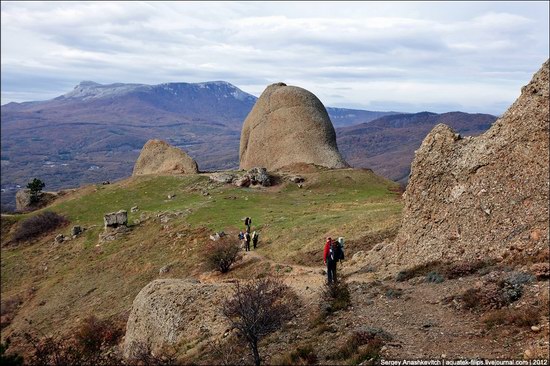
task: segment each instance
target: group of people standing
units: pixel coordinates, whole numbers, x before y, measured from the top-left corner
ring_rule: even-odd
[[[258,241],[259,234],[256,230],[251,233],[253,234],[250,233],[251,229],[252,220],[250,217],[246,217],[244,221],[246,227],[245,232],[240,231],[239,236],[239,238],[244,245],[245,251],[250,251],[250,242],[252,242],[254,250],[255,249],[256,249]]]

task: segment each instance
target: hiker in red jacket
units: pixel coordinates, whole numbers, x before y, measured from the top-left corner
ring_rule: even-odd
[[[328,278],[327,279],[330,285],[333,281],[336,282],[336,264],[339,258],[338,254],[336,253],[336,249],[337,245],[335,241],[333,243],[332,238],[328,237],[324,249],[324,254],[323,256],[325,265],[327,266],[327,274]]]

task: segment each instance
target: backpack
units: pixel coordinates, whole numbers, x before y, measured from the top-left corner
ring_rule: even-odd
[[[339,243],[338,246],[338,250],[339,248],[338,252],[339,256],[338,254],[338,260],[344,260],[345,256],[344,253],[344,249],[342,245],[342,244]]]
[[[339,260],[344,260],[345,257],[344,252],[344,239],[343,237],[339,237],[338,239],[339,255]]]

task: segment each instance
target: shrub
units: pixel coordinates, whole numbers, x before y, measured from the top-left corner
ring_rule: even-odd
[[[322,298],[323,302],[328,306],[324,309],[326,313],[332,313],[336,311],[343,310],[347,308],[351,305],[351,298],[347,282],[345,278],[341,276],[340,280],[331,283],[325,282],[323,287]]]
[[[211,267],[223,273],[228,272],[232,264],[239,259],[239,242],[227,238],[222,238],[218,240],[210,242],[206,247],[205,255],[207,260]]]
[[[5,343],[0,343],[0,364],[3,365],[18,366],[23,365],[24,361],[23,357],[20,355],[16,353],[9,353],[9,354],[6,352],[9,347],[10,343],[9,337]]]
[[[426,276],[426,281],[432,283],[440,283],[444,281],[444,278],[438,272],[432,271],[433,272],[429,272]]]
[[[487,281],[479,288],[471,288],[465,291],[460,297],[462,301],[464,308],[469,309],[481,309],[485,308],[492,309],[499,309],[509,305],[522,297],[523,293],[523,287],[524,283],[528,283],[531,279],[530,275],[527,276],[523,274],[513,273],[504,279],[500,279]]]
[[[526,326],[530,326],[538,324],[540,315],[538,309],[523,307],[524,308],[513,309],[505,308],[492,311],[486,314],[482,317],[482,321],[486,324],[489,329],[497,325],[514,325],[522,327]]]
[[[403,292],[403,290],[398,288],[391,287],[387,287],[385,292],[385,296],[390,299],[400,298],[402,296]]]
[[[45,336],[40,337],[35,334],[25,333],[24,338],[32,345],[31,364],[42,365],[107,365],[120,364],[122,360],[120,356],[113,349],[123,335],[123,329],[121,325],[118,325],[108,320],[98,320],[94,316],[90,316],[71,334],[67,335]]]
[[[352,364],[356,364],[368,359],[378,360],[380,350],[386,342],[391,340],[392,336],[382,329],[370,327],[363,327],[353,332],[352,333],[334,353],[328,355],[327,359],[332,360],[344,360],[354,356]]]
[[[292,365],[314,365],[318,364],[318,358],[314,350],[313,346],[309,345],[300,346],[291,352],[273,361],[273,364]]]
[[[0,307],[0,329],[2,329],[9,325],[15,316],[19,307],[23,302],[20,296],[17,296],[1,300]]]
[[[13,239],[17,242],[28,241],[42,235],[50,232],[69,223],[69,222],[65,217],[50,211],[41,213],[24,220],[19,224],[14,234]]]
[[[231,323],[238,333],[242,335],[247,342],[254,358],[255,365],[260,365],[261,360],[258,347],[259,341],[269,334],[281,328],[285,322],[291,319],[294,315],[296,297],[292,292],[290,288],[284,284],[281,280],[276,278],[266,277],[267,278],[256,279],[244,284],[236,282],[233,289],[234,290],[233,297],[224,301],[222,309],[223,313]]]

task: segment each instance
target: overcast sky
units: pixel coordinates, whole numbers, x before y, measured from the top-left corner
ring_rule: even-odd
[[[549,56],[549,2],[394,2],[107,2],[10,2],[1,2],[1,103],[51,99],[67,92],[84,79],[106,84],[117,82],[155,84],[170,82],[199,82],[221,80],[230,82],[246,92],[259,96],[268,84],[280,81],[305,88],[317,95],[326,106],[411,112],[427,110],[437,112],[460,111],[502,114],[519,95],[521,86],[526,84]]]

